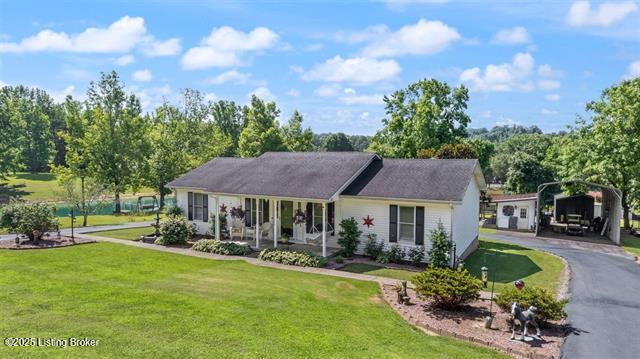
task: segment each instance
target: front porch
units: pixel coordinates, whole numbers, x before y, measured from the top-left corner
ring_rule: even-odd
[[[323,254],[323,249],[321,244],[319,245],[309,243],[292,241],[286,244],[280,241],[276,243],[270,238],[262,238],[258,243],[252,238],[247,238],[239,240],[236,236],[233,241],[237,242],[244,243],[253,249],[259,251],[268,248],[275,248],[296,251],[304,251],[309,252],[315,255],[322,256]],[[326,257],[331,257],[337,255],[340,251],[340,247],[337,243],[337,236],[327,236],[326,251]]]

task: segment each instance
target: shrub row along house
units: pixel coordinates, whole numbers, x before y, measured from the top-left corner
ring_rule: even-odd
[[[425,246],[428,251],[430,234],[441,222],[456,245],[456,254],[464,258],[476,248],[478,241],[478,215],[480,191],[486,186],[477,160],[399,159],[384,159],[373,153],[350,152],[269,152],[255,158],[216,158],[193,170],[167,185],[176,192],[177,204],[197,227],[199,233],[205,233],[214,225],[216,238],[220,238],[220,214],[224,215],[232,236],[236,234],[256,248],[284,246],[280,241],[284,237],[290,238],[290,242],[317,246],[325,257],[330,249],[336,248],[340,220],[352,217],[357,221],[364,236],[373,234],[387,246],[395,243],[406,249],[417,246]]]

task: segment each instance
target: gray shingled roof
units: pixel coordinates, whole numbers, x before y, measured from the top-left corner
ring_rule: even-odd
[[[477,160],[414,159],[385,159],[374,163],[355,180],[342,194],[353,196],[377,198],[408,199],[439,201],[462,201],[467,187],[474,176]]]
[[[237,158],[216,158],[193,170],[181,177],[169,183],[167,187],[181,187],[200,188],[210,192],[218,193],[271,196],[327,200],[336,193],[373,159],[378,157],[374,153],[352,152],[268,152],[256,158],[241,159]]]

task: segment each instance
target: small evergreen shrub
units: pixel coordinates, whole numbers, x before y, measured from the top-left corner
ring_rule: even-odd
[[[342,248],[341,252],[344,256],[348,257],[352,257],[356,250],[360,242],[360,235],[363,233],[359,230],[357,221],[352,217],[347,219],[343,219],[340,223],[341,230],[338,232],[339,236],[338,243]]]
[[[364,248],[364,254],[369,257],[373,259],[377,259],[384,250],[384,244],[382,241],[378,242],[377,239],[377,235],[373,233],[367,234],[367,241]]]
[[[183,216],[168,216],[160,225],[160,236],[154,243],[159,245],[180,244],[184,243],[196,233],[196,228],[195,224],[191,223]]]
[[[192,248],[193,250],[198,251],[217,254],[224,255],[247,255],[251,253],[252,249],[248,246],[232,242],[225,242],[214,239],[202,239],[197,242]]]
[[[390,252],[388,251],[382,250],[375,259],[378,263],[385,264],[390,262]]]
[[[430,267],[423,272],[413,277],[412,282],[415,286],[418,293],[434,301],[434,305],[439,307],[451,309],[476,300],[480,299],[481,282],[470,274],[465,270],[453,270],[448,268]]]
[[[389,259],[389,262],[394,263],[402,263],[406,255],[405,249],[400,246],[397,244],[392,244],[388,252]]]
[[[415,266],[419,266],[425,257],[425,251],[424,247],[420,246],[421,247],[414,247],[409,250],[408,255],[412,264]]]
[[[514,301],[518,303],[523,310],[527,309],[531,306],[537,307],[536,319],[539,319],[543,322],[550,320],[559,320],[567,317],[564,307],[569,301],[565,299],[559,300],[551,293],[543,288],[533,287],[526,287],[520,290],[513,288],[508,289],[503,291],[497,295],[495,300],[497,305],[503,310],[507,312],[511,312],[511,306]]]
[[[450,240],[449,235],[446,231],[441,221],[439,221],[436,229],[432,231],[431,236],[432,247],[429,251],[430,266],[437,267],[449,267],[451,262],[451,254],[453,247],[453,242]]]
[[[167,211],[167,215],[174,216],[178,216],[183,215],[183,211],[181,207],[177,206],[170,206]]]
[[[296,266],[309,267],[324,267],[326,264],[326,259],[308,252],[283,250],[271,248],[261,250],[259,257],[261,260]]]
[[[342,256],[336,256],[335,258],[335,262],[338,264],[342,264],[346,261],[345,260]]]

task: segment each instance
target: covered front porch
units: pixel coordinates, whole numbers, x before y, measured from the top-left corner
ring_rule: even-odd
[[[246,243],[254,249],[277,248],[295,250],[304,250],[326,257],[335,254],[340,249],[337,240],[337,232],[335,228],[335,206],[333,202],[322,202],[305,199],[286,198],[252,197],[247,196],[234,199],[235,205],[229,209],[224,197],[220,195],[217,199],[216,212],[216,238],[220,238],[220,213],[226,213],[227,224],[230,239]]]

